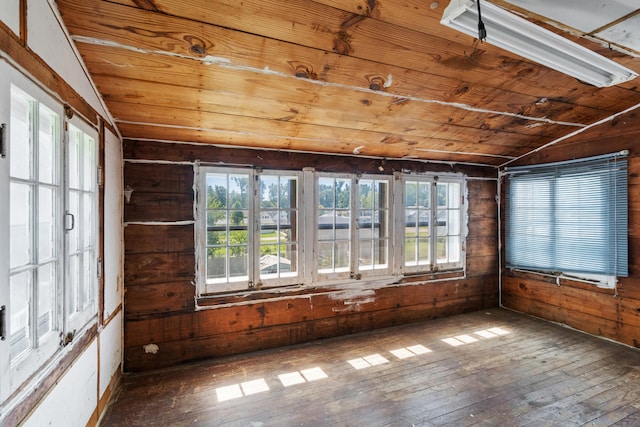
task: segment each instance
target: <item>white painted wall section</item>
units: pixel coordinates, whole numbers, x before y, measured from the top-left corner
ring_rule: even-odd
[[[122,340],[123,316],[121,310],[104,329],[99,336],[100,350],[99,396],[103,396],[111,380],[120,368],[122,359]]]
[[[57,8],[52,0],[50,4],[47,0],[27,0],[27,12],[28,46],[67,82],[71,83],[74,89],[99,113],[104,117],[109,117],[102,105],[100,100],[89,78],[85,72],[61,25],[56,18]]]
[[[16,35],[20,35],[20,0],[0,0],[0,20]]]
[[[97,400],[98,374],[97,370],[98,362],[97,358],[98,352],[97,343],[95,339],[84,353],[79,357],[37,408],[33,414],[24,423],[22,427],[60,426],[70,427],[85,426],[97,406]]]

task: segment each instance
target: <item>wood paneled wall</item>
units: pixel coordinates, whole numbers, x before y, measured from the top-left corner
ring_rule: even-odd
[[[521,164],[544,163],[591,156],[629,149],[629,182],[629,277],[619,279],[617,290],[600,289],[592,285],[563,280],[558,287],[553,278],[545,278],[538,275],[502,271],[502,304],[508,307],[546,319],[559,322],[592,334],[601,336],[640,348],[640,110],[635,110],[602,125],[593,128],[557,145],[541,151],[525,159]]]
[[[197,160],[235,164],[256,165],[266,168],[291,168],[314,167],[318,170],[372,173],[378,170],[380,160],[298,154],[269,151],[226,149],[211,146],[135,141],[125,141],[125,184],[134,191],[125,209],[125,371],[138,371],[170,366],[185,361],[221,356],[286,345],[498,306],[497,223],[495,168],[453,167],[448,165],[411,162],[385,162],[386,171],[411,168],[439,172],[462,172],[477,179],[468,181],[469,205],[469,232],[467,240],[467,278],[428,282],[429,277],[413,278],[408,282],[370,291],[366,298],[352,297],[321,286],[292,292],[286,298],[266,291],[222,299],[203,310],[195,311],[195,276],[193,208],[193,162]]]

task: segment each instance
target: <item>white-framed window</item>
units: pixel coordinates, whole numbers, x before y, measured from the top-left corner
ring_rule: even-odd
[[[0,396],[3,400],[30,378],[37,378],[37,373],[62,346],[62,337],[80,330],[96,315],[97,261],[98,252],[97,131],[78,119],[66,120],[63,105],[8,65],[0,63],[0,73],[5,77],[0,84],[0,123],[6,124],[6,156],[0,159],[0,193],[10,201],[0,211],[0,237],[0,303],[5,307],[6,339],[0,343]]]
[[[62,178],[60,164],[62,143],[61,116],[54,111],[56,105],[45,97],[37,99],[15,85],[10,86],[10,115],[8,144],[10,217],[9,226],[9,297],[8,311],[11,375],[19,381],[24,380],[36,367],[44,362],[56,349],[59,339],[55,331],[59,330],[59,317],[60,307],[59,290],[61,283],[62,252],[61,235]]]
[[[197,221],[198,235],[198,264],[199,290],[201,294],[292,284],[299,283],[301,274],[300,235],[301,231],[300,200],[300,173],[286,171],[274,171],[260,172],[255,170],[208,167],[197,167],[198,197],[198,217]]]
[[[67,141],[65,170],[66,176],[65,232],[66,236],[65,255],[66,276],[65,293],[66,329],[70,331],[79,329],[96,313],[96,305],[98,253],[98,212],[97,157],[97,135],[94,129],[79,120],[71,120],[67,125]]]
[[[405,273],[416,273],[464,268],[464,237],[466,213],[464,209],[464,180],[461,176],[411,175],[400,175],[402,198],[402,232],[403,236],[402,245],[402,268]]]
[[[196,225],[198,294],[202,296],[219,293],[291,285],[379,279],[389,280],[398,275],[463,270],[466,215],[464,200],[464,179],[462,175],[417,175],[398,173],[394,175],[364,175],[316,172],[311,170],[297,171],[267,171],[248,168],[210,167],[195,165],[197,201]]]
[[[572,276],[600,282],[606,287],[615,282],[615,277],[626,277],[628,273],[628,205],[627,164],[625,152],[576,160],[540,165],[509,168],[506,172],[505,226],[506,234],[506,268],[547,272]]]
[[[389,202],[392,176],[357,176],[346,174],[317,174],[315,181],[316,204],[315,223],[315,256],[317,263],[315,271],[317,280],[330,280],[369,277],[389,274],[391,270],[390,260],[392,245],[391,211]]]

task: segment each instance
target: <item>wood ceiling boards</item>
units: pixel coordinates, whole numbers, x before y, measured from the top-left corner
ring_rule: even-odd
[[[243,0],[57,0],[61,15],[123,137],[368,156],[458,162],[497,166],[595,122],[640,103],[639,79],[614,87],[599,89],[449,29],[438,22],[447,3],[418,0]],[[585,39],[579,42],[640,73],[640,59],[608,50]]]

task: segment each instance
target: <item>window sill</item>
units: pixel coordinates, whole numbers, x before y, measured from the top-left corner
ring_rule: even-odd
[[[313,296],[328,295],[349,291],[371,291],[392,286],[409,286],[421,283],[436,282],[462,279],[466,277],[464,270],[459,269],[423,274],[409,274],[401,276],[387,276],[357,280],[325,281],[307,285],[303,284],[252,290],[247,290],[201,295],[196,297],[196,311],[273,301],[301,298],[308,298]]]
[[[613,276],[601,276],[584,274],[583,277],[570,275],[560,272],[549,272],[534,270],[512,268],[508,268],[507,272],[514,276],[533,276],[541,278],[550,283],[553,283],[558,286],[569,286],[602,291],[606,292],[615,290],[617,281],[617,277]]]

